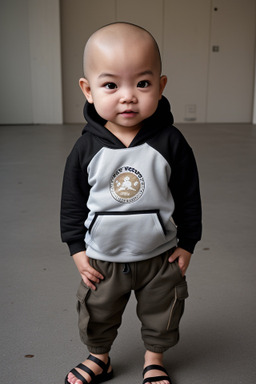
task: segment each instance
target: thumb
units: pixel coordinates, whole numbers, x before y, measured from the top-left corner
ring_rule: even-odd
[[[176,249],[171,255],[168,260],[170,263],[174,262],[179,256],[179,254]]]

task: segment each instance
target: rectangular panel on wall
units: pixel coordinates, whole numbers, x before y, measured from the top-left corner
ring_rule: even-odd
[[[116,21],[124,21],[133,23],[142,27],[146,29],[153,35],[157,42],[161,52],[162,50],[162,43],[163,21],[163,4],[164,0],[117,0],[116,3],[117,10],[116,11]]]
[[[79,78],[83,76],[82,61],[84,46],[90,35],[99,28],[104,25],[115,21],[115,0],[65,0],[60,0],[61,12],[61,29],[62,51],[62,73],[63,95],[63,111],[65,123],[79,123],[84,122],[83,109],[85,99],[78,85]]]
[[[208,53],[210,25],[209,13],[211,0],[165,0],[164,5],[164,72],[168,77],[168,81],[165,93],[170,100],[175,121],[178,122],[204,122],[206,118],[206,103],[207,87],[208,65]]]
[[[252,116],[252,107],[254,76],[255,25],[255,0],[212,0],[211,18],[212,22],[210,48],[209,79],[208,109],[207,112],[207,122],[251,122]]]
[[[29,30],[29,11],[27,2],[22,2],[19,0],[5,1],[1,2],[0,21],[0,46],[1,50],[0,71],[0,89],[1,94],[0,107],[0,124],[31,124],[33,121],[31,82],[30,69]]]
[[[62,107],[61,98],[62,94],[61,83],[61,63],[60,40],[59,0],[29,0],[29,18],[30,40],[30,66],[32,85],[33,117],[33,123],[40,124],[58,124],[62,123]]]

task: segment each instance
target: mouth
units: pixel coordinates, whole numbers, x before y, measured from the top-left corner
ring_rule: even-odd
[[[125,117],[132,117],[136,116],[138,112],[131,110],[126,110],[120,113],[120,114]]]

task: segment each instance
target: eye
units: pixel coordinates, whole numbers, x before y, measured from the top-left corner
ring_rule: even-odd
[[[104,87],[107,89],[112,90],[117,88],[117,85],[114,83],[110,83],[112,82],[104,84]]]
[[[145,88],[149,87],[150,83],[149,81],[145,80],[141,81],[137,84],[138,89],[139,88]]]

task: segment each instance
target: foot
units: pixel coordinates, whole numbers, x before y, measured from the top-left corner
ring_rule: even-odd
[[[99,365],[92,361],[87,359],[82,364],[89,368],[95,375],[95,376],[100,375],[103,371],[103,370]],[[80,380],[70,372],[67,377],[68,383],[73,384],[82,384],[84,383]],[[92,380],[91,376],[84,371],[78,368],[75,368],[78,373],[79,373],[89,384]],[[90,355],[94,356],[100,360],[104,363],[107,364],[108,360],[108,354],[96,355],[97,354],[92,354]],[[112,367],[110,365],[107,372],[109,373],[112,371]]]
[[[162,379],[157,381],[157,377],[161,376],[164,377],[164,376],[168,377],[167,373],[164,372],[160,370],[154,369],[146,372],[145,371],[144,378],[144,384],[170,384],[170,380],[166,380]],[[145,360],[144,369],[149,366],[152,365],[158,365],[162,367],[163,367],[163,354],[159,353],[155,353],[148,351],[147,351],[145,355]],[[151,379],[153,378],[156,377],[156,382]],[[150,381],[145,380],[150,377]]]

